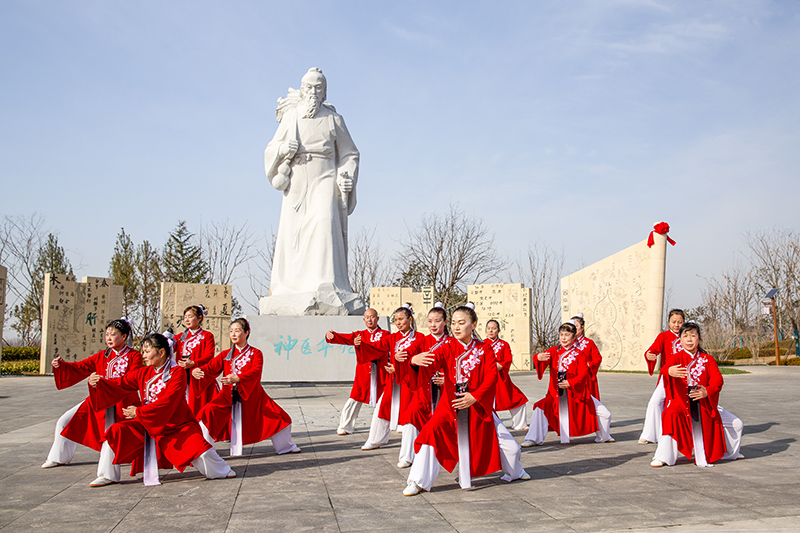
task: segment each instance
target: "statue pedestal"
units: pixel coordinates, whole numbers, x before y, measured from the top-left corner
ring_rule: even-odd
[[[261,297],[259,304],[259,315],[296,316],[336,316],[363,315],[366,309],[365,305],[360,296],[354,293],[347,293],[336,291],[318,291],[312,292]]]
[[[274,383],[299,382],[325,383],[330,382],[352,382],[355,372],[356,356],[354,347],[330,344],[325,341],[325,334],[330,330],[347,333],[365,328],[363,318],[358,316],[277,316],[264,314],[256,316],[245,316],[251,326],[251,333],[248,343],[263,352],[264,360],[261,381]],[[381,328],[389,330],[389,317],[381,317],[379,323]]]

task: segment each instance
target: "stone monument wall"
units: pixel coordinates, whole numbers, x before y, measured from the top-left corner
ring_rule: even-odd
[[[362,316],[288,316],[259,315],[246,317],[251,325],[250,345],[261,350],[264,358],[262,381],[267,382],[352,383],[355,375],[356,356],[354,346],[329,344],[325,339],[326,332],[332,330],[343,333],[348,333],[365,328]],[[389,323],[385,316],[378,321],[381,328],[388,329]]]
[[[182,322],[184,309],[192,305],[203,305],[207,313],[203,320],[202,327],[214,335],[215,343],[215,354],[231,347],[229,332],[231,319],[232,289],[230,285],[175,283],[161,283],[160,305],[161,309],[161,332],[172,327],[176,336],[181,334],[185,329]]]
[[[468,285],[468,301],[475,303],[475,310],[478,317],[478,326],[477,331],[484,339],[486,324],[489,320],[494,319],[500,323],[500,338],[509,343],[513,354],[513,359],[511,370],[519,370],[528,371],[532,370],[531,360],[532,344],[531,313],[531,289],[525,287],[521,284],[496,284]]]
[[[643,241],[563,278],[561,284],[562,322],[583,312],[587,337],[595,341],[603,358],[601,369],[610,370],[647,370],[643,354],[661,330],[663,309],[666,255],[666,236],[655,234],[655,245],[650,248]]]
[[[40,361],[40,374],[51,373],[51,360],[59,355],[65,361],[73,362],[81,360],[105,348],[105,326],[109,322],[120,317],[122,313],[123,287],[112,284],[112,279],[99,277],[83,277],[81,282],[77,282],[75,276],[48,272],[45,276],[43,301],[42,338]]]
[[[418,331],[427,335],[429,332],[427,328],[427,314],[435,303],[433,287],[427,286],[420,291],[415,291],[409,287],[371,287],[370,292],[370,307],[376,310],[380,317],[388,317],[391,327],[391,331],[395,331],[393,316],[395,310],[407,303],[411,304]]]

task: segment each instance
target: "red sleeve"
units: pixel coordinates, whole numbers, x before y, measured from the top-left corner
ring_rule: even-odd
[[[102,369],[98,371],[98,365],[102,363],[102,359],[106,350],[103,350],[81,361],[73,362],[67,362],[62,360],[58,368],[53,368],[54,379],[57,390],[61,390],[72,386],[89,377],[92,373],[97,372],[103,374]]]
[[[144,367],[143,361],[143,357],[141,353],[135,350],[131,350],[128,354],[129,364],[127,373]]]
[[[181,401],[185,401],[186,379],[186,372],[177,366],[172,368],[170,377],[167,381],[165,389],[160,392],[157,399],[153,402],[137,407],[136,417],[150,435],[154,437],[159,435],[163,432]]]
[[[652,361],[648,360],[646,356],[647,353],[654,353],[662,356],[662,369],[665,365],[664,358],[666,354],[664,347],[664,331],[658,335],[653,343],[646,351],[644,355],[648,368],[649,375],[653,375],[656,365],[658,360]]]
[[[354,345],[354,340],[357,335],[363,332],[358,331],[347,334],[341,334],[333,331],[333,339],[327,342],[330,344],[348,345],[350,346]],[[365,337],[362,334],[362,343]]]
[[[538,358],[538,354],[534,354],[534,362],[537,372],[537,376],[540,381],[543,377],[545,371],[554,358],[557,351],[559,347],[551,347],[544,352],[550,355],[550,361],[540,361]]]
[[[202,379],[198,380],[202,388],[204,389],[212,384],[216,379],[224,370],[224,359],[230,350],[224,350],[218,354],[207,363],[198,368],[206,374]]]
[[[484,345],[484,359],[480,384],[475,390],[470,392],[477,401],[473,406],[480,417],[485,419],[493,413],[493,406],[495,398],[496,386],[498,380],[497,363],[494,352],[491,348]]]
[[[502,348],[500,352],[500,358],[497,359],[497,363],[499,363],[502,365],[504,374],[508,375],[511,366],[513,361],[513,356],[511,351],[510,346],[507,342],[503,341]]]
[[[717,412],[718,402],[719,397],[723,384],[723,379],[715,360],[709,355],[707,356],[708,362],[707,370],[709,377],[709,382],[706,386],[708,394],[707,400],[710,404],[712,416]]]
[[[592,376],[596,376],[599,370],[599,368],[602,362],[602,357],[594,341],[590,340],[589,345],[589,352],[591,352],[587,354],[587,363],[589,367],[590,372]]]
[[[204,336],[200,347],[200,351],[193,361],[196,366],[203,366],[212,360],[214,356],[215,342],[213,334],[207,331],[204,331]]]
[[[585,353],[578,349],[577,364],[577,375],[571,379],[567,380],[571,388],[576,391],[581,391],[587,385],[589,377],[589,370]]]
[[[237,387],[242,399],[246,400],[253,395],[256,388],[261,388],[261,380],[263,364],[263,355],[261,351],[252,347],[252,354],[250,362],[239,377],[240,381]]]
[[[430,366],[426,367],[417,366],[409,363],[407,366],[408,369],[405,383],[411,388],[415,390],[429,383],[434,373],[446,366],[447,354],[450,343],[444,342],[439,347],[429,352],[435,355],[434,360]],[[414,354],[423,353],[427,349],[424,342],[420,342],[418,346],[411,346],[418,351]]]
[[[112,379],[101,378],[95,387],[89,386],[91,404],[97,410],[102,410],[114,405],[130,394],[130,391],[139,391],[139,375],[143,372],[147,372],[146,368],[138,368],[134,371],[129,370],[122,378],[110,378]]]

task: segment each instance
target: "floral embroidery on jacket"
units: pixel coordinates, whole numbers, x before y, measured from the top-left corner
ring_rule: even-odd
[[[578,351],[573,348],[568,351],[561,356],[558,363],[558,372],[566,372],[571,364],[574,362],[578,355]]]

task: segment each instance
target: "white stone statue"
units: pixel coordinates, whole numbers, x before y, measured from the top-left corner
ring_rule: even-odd
[[[326,79],[319,69],[311,67],[302,79],[299,91],[290,88],[286,98],[279,98],[277,112],[278,130],[265,149],[265,167],[268,178],[275,189],[284,192],[271,277],[271,295],[260,301],[260,314],[295,315],[342,315],[363,313],[364,304],[349,286],[347,263],[347,218],[355,209],[359,153],[349,134],[343,119],[326,100]]]

